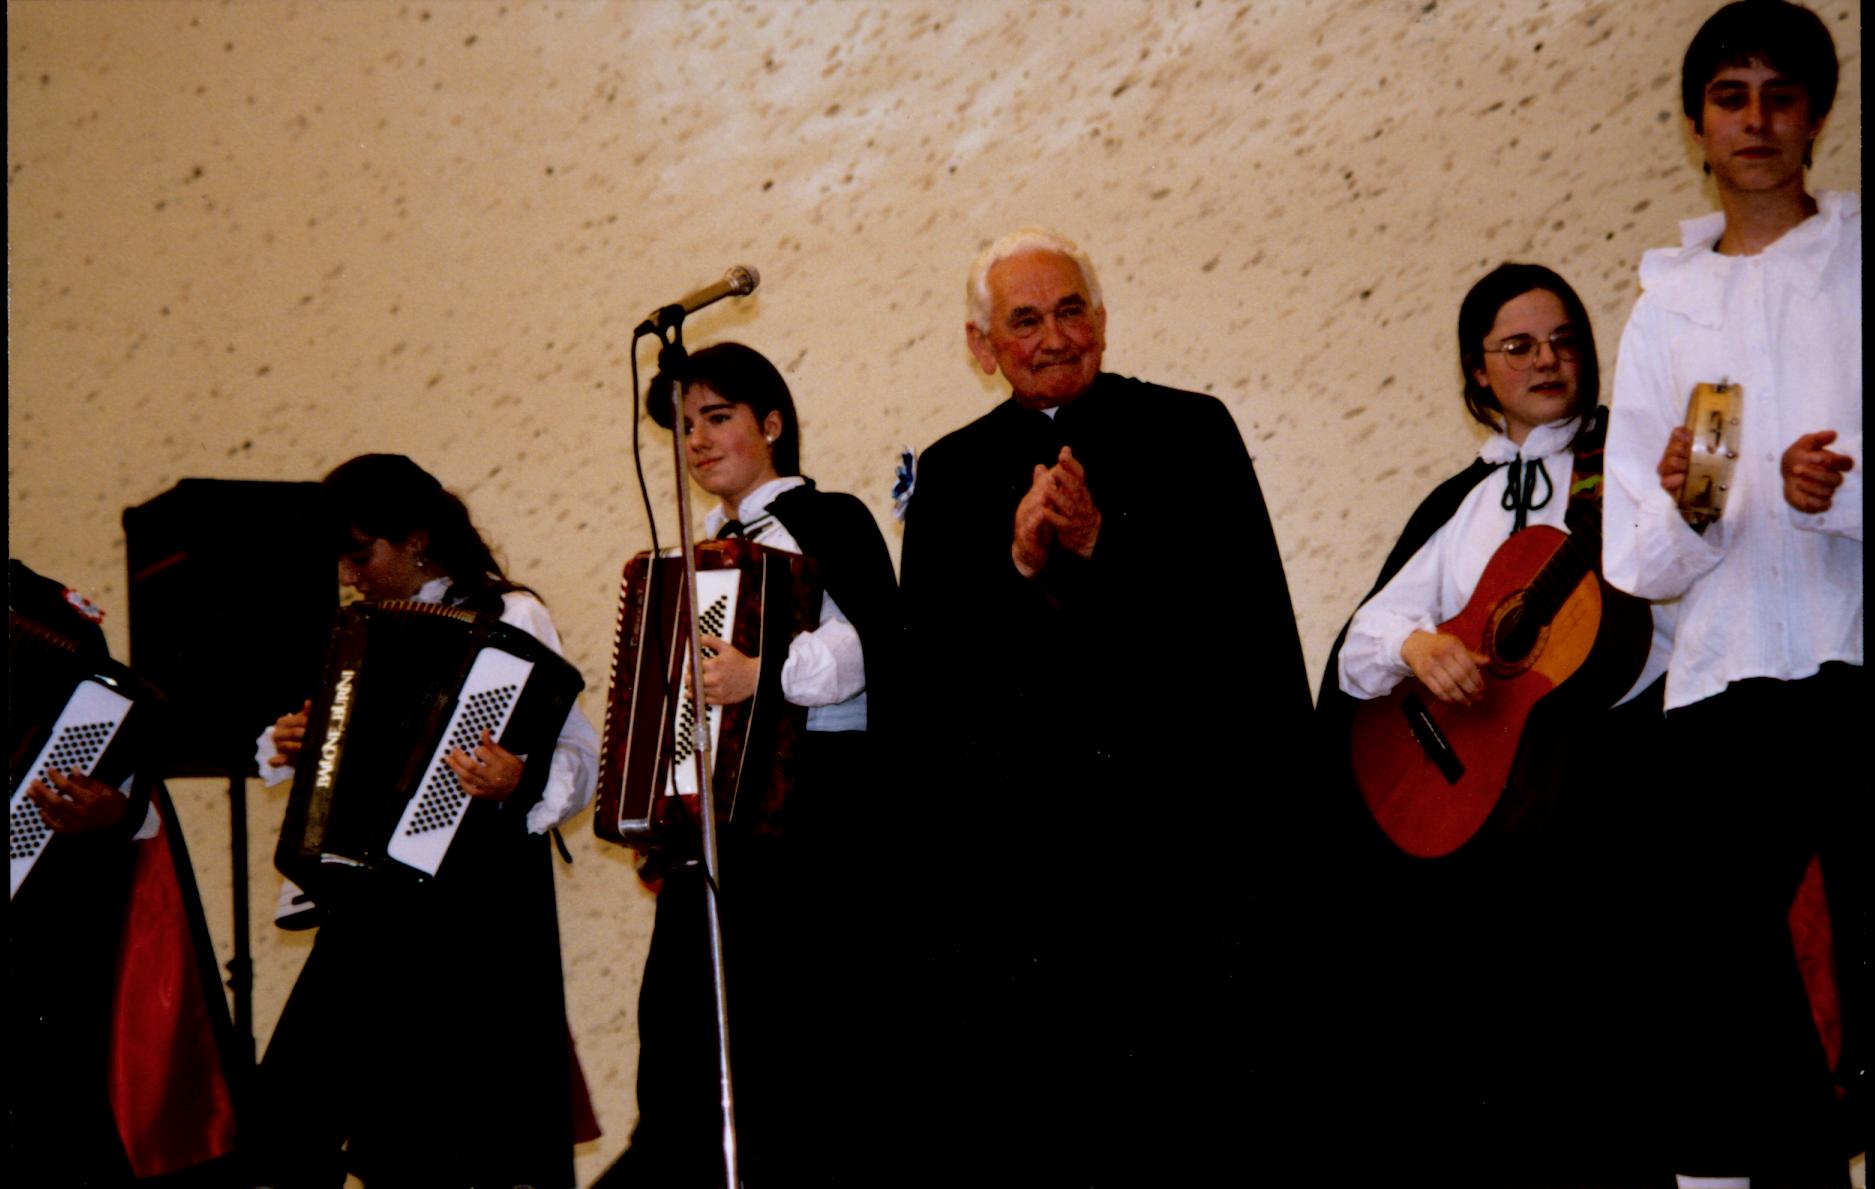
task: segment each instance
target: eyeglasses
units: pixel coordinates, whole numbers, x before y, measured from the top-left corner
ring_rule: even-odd
[[[1529,335],[1515,335],[1505,338],[1497,348],[1483,348],[1484,353],[1497,353],[1502,354],[1507,365],[1516,370],[1526,370],[1535,362],[1540,345],[1547,342],[1557,360],[1579,360],[1582,348],[1580,335],[1574,329],[1561,329],[1544,339]]]

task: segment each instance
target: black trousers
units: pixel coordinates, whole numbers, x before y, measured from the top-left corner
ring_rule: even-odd
[[[1672,852],[1676,1018],[1674,1078],[1681,1172],[1751,1175],[1757,1185],[1847,1185],[1846,1157],[1860,1149],[1867,1102],[1862,1074],[1866,1062],[1868,802],[1866,762],[1860,741],[1867,729],[1866,683],[1860,666],[1829,664],[1802,681],[1748,680],[1668,715],[1668,745],[1675,760],[1676,842]],[[1829,1071],[1794,957],[1787,913],[1812,856],[1820,858],[1831,923],[1844,1030],[1840,1080]]]
[[[1519,760],[1533,764],[1478,835],[1451,855],[1431,860],[1406,856],[1383,837],[1354,791],[1341,798],[1344,819],[1319,828],[1344,843],[1319,879],[1323,902],[1298,905],[1310,925],[1299,966],[1321,989],[1305,1016],[1321,1060],[1298,1069],[1300,1079],[1321,1106],[1322,1125],[1344,1136],[1350,1155],[1394,1184],[1452,1186],[1672,1186],[1672,1161],[1660,1123],[1667,1029],[1666,807],[1654,764],[1664,744],[1660,683],[1619,707],[1534,721]]]
[[[563,1189],[574,1184],[571,1081],[548,838],[522,833],[519,820],[484,813],[480,820],[501,822],[505,830],[484,848],[456,846],[438,879],[414,886],[373,871],[357,887],[324,889],[326,917],[259,1066],[244,1145],[260,1182],[281,1189],[340,1189],[350,1171],[374,1189],[480,1189],[526,1185],[539,1189]]]
[[[808,732],[800,745],[798,779],[777,821],[755,830],[736,822],[719,833],[723,944],[740,1173],[748,1188],[891,1183],[869,1169],[880,1139],[876,1070],[894,1047],[880,1032],[883,1008],[872,891],[880,852],[870,804],[885,789],[873,766],[871,744],[864,732]],[[627,1150],[599,1181],[600,1186],[649,1186],[664,1189],[723,1185],[722,1096],[710,952],[707,888],[700,864],[671,868],[659,890],[655,924],[639,999],[638,1121]]]

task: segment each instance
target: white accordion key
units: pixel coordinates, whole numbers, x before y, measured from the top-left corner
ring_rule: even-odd
[[[740,584],[740,573],[732,568],[698,571],[699,627],[701,634],[723,638],[735,620]],[[669,794],[695,795],[698,791],[695,757],[696,745],[691,699],[685,693],[675,700],[675,735],[672,759],[664,793]],[[706,706],[706,724],[713,764],[721,731],[722,706]],[[684,663],[685,684],[679,689],[689,688],[689,655],[686,651]]]
[[[129,698],[95,681],[80,681],[54,725],[47,742],[11,796],[9,825],[10,897],[14,895],[50,841],[52,833],[26,792],[34,777],[52,787],[46,771],[53,767],[63,772],[74,768],[89,774],[114,737],[134,704]]]
[[[472,800],[444,759],[454,748],[472,754],[485,728],[498,740],[534,667],[532,662],[499,649],[485,648],[478,654],[461,689],[454,712],[385,850],[389,857],[434,877]]]

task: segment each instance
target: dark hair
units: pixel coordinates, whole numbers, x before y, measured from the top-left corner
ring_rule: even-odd
[[[1587,419],[1599,399],[1599,365],[1590,318],[1579,296],[1561,276],[1544,266],[1524,263],[1503,263],[1475,283],[1461,304],[1458,321],[1459,352],[1466,410],[1475,420],[1495,431],[1502,431],[1501,405],[1490,388],[1475,381],[1475,372],[1484,369],[1483,343],[1502,308],[1517,297],[1535,290],[1548,291],[1560,299],[1569,322],[1580,332],[1582,346],[1579,366],[1577,402],[1569,414]]]
[[[364,454],[339,465],[321,481],[321,493],[337,554],[356,551],[359,537],[381,538],[399,545],[419,530],[427,533],[426,559],[443,569],[452,584],[445,598],[477,611],[499,615],[504,592],[529,589],[510,580],[475,526],[463,501],[407,456],[393,454]]]
[[[1783,0],[1736,0],[1715,12],[1693,38],[1683,59],[1681,84],[1684,115],[1693,121],[1695,131],[1703,134],[1704,89],[1722,69],[1761,62],[1801,85],[1808,96],[1811,119],[1821,121],[1831,109],[1838,85],[1839,66],[1833,38],[1822,20],[1809,8]]]
[[[678,377],[685,389],[701,384],[730,402],[750,407],[759,426],[771,411],[780,413],[783,428],[771,445],[771,462],[778,476],[799,475],[800,432],[794,402],[784,377],[768,359],[753,348],[734,342],[721,342],[691,353]],[[675,424],[670,397],[672,377],[660,372],[652,379],[646,400],[647,412],[659,426],[669,429]]]

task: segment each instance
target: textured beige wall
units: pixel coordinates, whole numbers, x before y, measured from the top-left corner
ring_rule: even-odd
[[[630,467],[629,331],[645,312],[745,261],[763,273],[760,293],[693,318],[691,345],[734,335],[780,362],[803,405],[807,471],[868,500],[897,549],[887,494],[897,445],[923,445],[989,407],[1002,390],[971,370],[960,333],[962,271],[979,244],[1019,221],[1049,221],[1087,245],[1104,274],[1113,369],[1217,394],[1229,403],[1254,453],[1285,557],[1310,666],[1314,669],[1415,501],[1473,451],[1449,341],[1458,299],[1475,276],[1504,257],[1549,262],[1580,287],[1612,355],[1641,248],[1674,240],[1676,221],[1711,205],[1678,120],[1678,55],[1713,0],[1620,3],[1416,0],[956,3],[245,3],[12,0],[7,9],[11,552],[103,601],[114,648],[128,645],[120,513],[186,477],[309,479],[362,450],[408,451],[463,494],[518,576],[546,594],[574,660],[603,685],[621,560],[648,542]],[[573,1024],[608,1136],[580,1154],[588,1179],[621,1147],[633,1119],[634,1003],[651,907],[619,854],[592,842],[581,818],[560,884]],[[1844,58],[1843,88],[1812,179],[1820,187],[1860,188],[1859,2],[1822,5]],[[218,932],[225,939],[225,799],[211,784],[185,781],[178,791]],[[307,947],[261,919],[256,1001],[263,1044]],[[256,897],[272,902],[269,855],[282,798],[250,789]],[[647,465],[659,499],[668,498],[667,439],[650,432]]]

